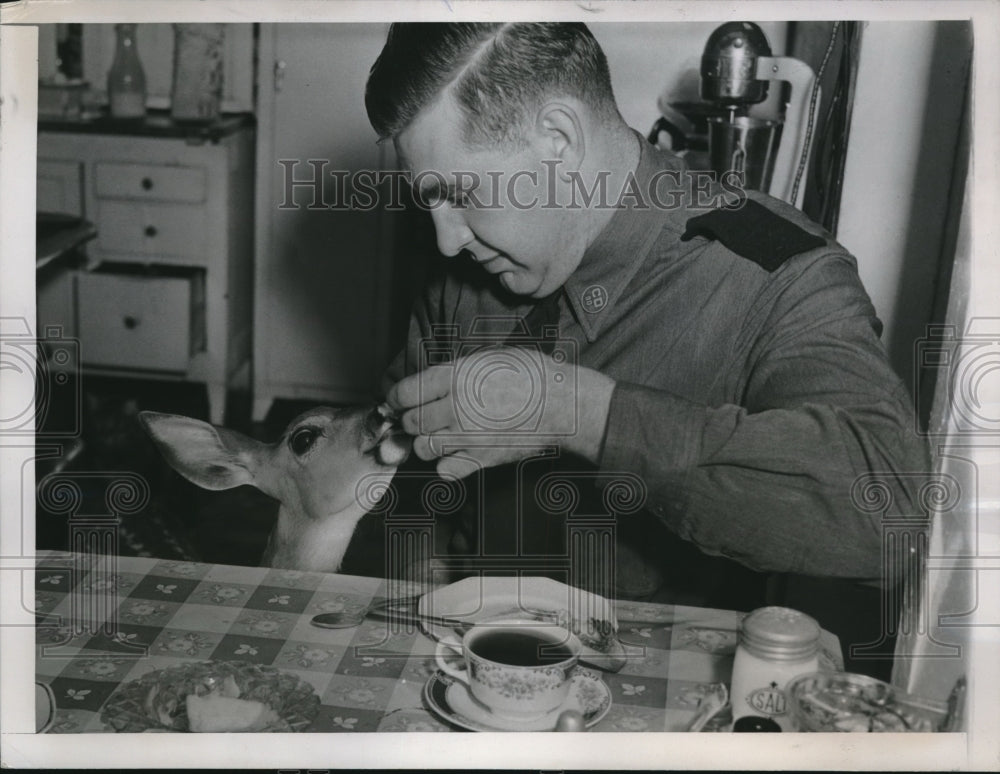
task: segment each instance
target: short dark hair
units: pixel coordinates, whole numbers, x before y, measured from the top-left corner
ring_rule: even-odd
[[[418,113],[448,88],[466,117],[463,139],[472,147],[490,144],[518,144],[522,122],[548,98],[562,96],[577,97],[603,118],[618,116],[605,55],[589,29],[581,23],[396,23],[391,26],[384,49],[370,70],[365,99],[370,122],[382,139],[394,137],[406,128]]]

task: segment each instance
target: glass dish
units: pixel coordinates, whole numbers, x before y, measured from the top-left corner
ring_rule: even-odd
[[[105,726],[118,732],[176,731],[185,732],[189,730],[185,701],[188,694],[204,696],[217,686],[230,681],[238,688],[240,698],[262,702],[277,714],[277,721],[259,730],[270,732],[292,732],[305,730],[318,712],[320,701],[311,685],[292,674],[282,672],[272,667],[243,662],[210,661],[190,663],[151,672],[131,682],[121,685],[108,701],[101,718]]]
[[[793,728],[799,731],[822,732],[929,732],[941,730],[948,715],[947,704],[910,695],[884,682],[861,674],[818,672],[800,676],[791,682],[786,689]]]

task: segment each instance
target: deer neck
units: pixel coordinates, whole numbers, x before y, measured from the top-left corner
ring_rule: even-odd
[[[269,539],[262,564],[277,568],[307,571],[330,572],[339,571],[344,555],[358,522],[365,512],[362,508],[355,507],[317,519],[293,513],[283,505],[279,509],[277,524]]]

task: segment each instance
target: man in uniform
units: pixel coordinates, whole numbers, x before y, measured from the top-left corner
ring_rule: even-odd
[[[878,474],[901,512],[917,512],[904,473],[927,470],[926,450],[912,429],[911,404],[879,341],[881,327],[849,254],[796,209],[762,194],[706,185],[678,157],[652,146],[625,124],[616,107],[604,54],[584,24],[395,24],[369,78],[366,100],[370,120],[382,139],[391,139],[434,223],[440,253],[457,257],[444,276],[429,284],[413,311],[408,345],[389,369],[387,399],[414,438],[414,453],[449,478],[481,469],[487,510],[479,513],[479,548],[534,557],[566,538],[522,481],[541,481],[553,469],[624,476],[642,489],[643,510],[618,519],[617,589],[619,596],[747,609],[767,603],[789,604],[812,613],[846,645],[877,641],[888,628],[879,590],[892,571],[884,566],[880,515],[858,507],[855,485],[865,474]],[[495,347],[470,349],[488,322]],[[525,411],[534,412],[527,442],[523,435]],[[519,367],[529,352],[536,369]],[[558,461],[538,450],[558,448]],[[448,358],[427,357],[444,347]],[[538,346],[517,348],[522,337]]]

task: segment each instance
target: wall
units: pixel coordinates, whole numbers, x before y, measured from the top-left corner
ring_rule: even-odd
[[[863,33],[854,110],[848,149],[838,239],[858,257],[860,275],[885,326],[883,337],[895,370],[910,384],[913,373],[913,343],[923,334],[934,303],[947,227],[948,207],[970,45],[964,22],[868,22]],[[590,26],[608,56],[614,89],[625,121],[645,134],[657,116],[655,101],[663,93],[672,101],[698,99],[698,69],[702,47],[717,23],[647,24],[594,23]],[[776,56],[785,52],[787,23],[761,24]]]
[[[965,22],[870,22],[863,31],[856,95],[847,156],[838,238],[858,259],[860,275],[886,328],[882,337],[894,367],[912,388],[914,343],[924,334],[931,315],[947,226],[955,154],[963,105],[965,74],[971,46]]]
[[[700,58],[706,41],[718,23],[691,22],[666,24],[646,23],[593,23],[589,25],[605,52],[608,59],[615,93],[623,117],[630,126],[646,135],[658,116],[656,105],[658,96],[665,93],[670,101],[685,101],[698,100]],[[779,55],[784,52],[787,24],[772,22],[761,24],[774,54]]]

